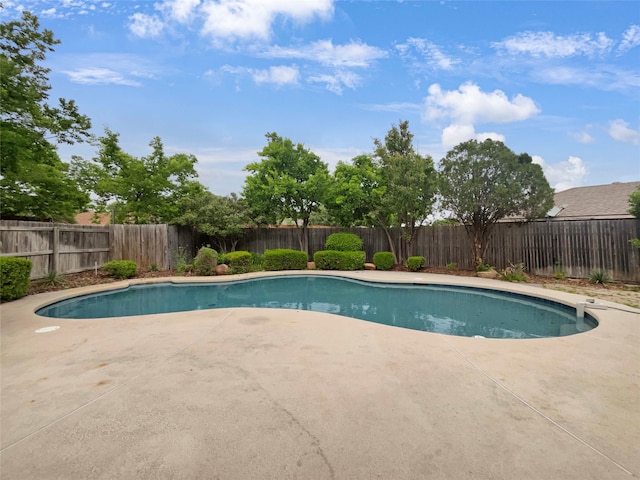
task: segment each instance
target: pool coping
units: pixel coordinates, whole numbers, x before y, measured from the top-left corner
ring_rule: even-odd
[[[286,271],[215,277],[179,277],[140,279],[29,296],[0,306],[2,443],[0,458],[3,474],[23,478],[41,478],[48,475],[73,479],[125,477],[136,470],[138,478],[178,478],[220,475],[224,478],[417,478],[629,478],[640,473],[640,310],[605,301],[600,303],[625,310],[593,310],[599,327],[571,336],[536,339],[480,339],[409,330],[316,312],[239,308],[145,315],[132,324],[130,317],[84,320],[54,319],[35,315],[36,308],[70,297],[139,284],[213,282],[286,275],[326,275],[386,283],[418,283],[481,288],[535,296],[571,306],[586,297],[531,285],[476,278],[404,272]],[[490,447],[502,453],[500,463],[485,463]],[[215,460],[198,446],[210,442],[220,451]],[[244,427],[261,434],[236,438],[234,429]],[[55,324],[60,330],[36,335],[35,330]],[[226,445],[205,425],[218,425]],[[150,438],[165,438],[165,448],[150,442]],[[142,425],[139,433],[116,425]],[[217,414],[239,408],[243,416]],[[200,411],[201,422],[187,414],[193,409]],[[213,401],[217,408],[204,411],[197,410]],[[215,399],[206,388],[215,379]],[[450,445],[450,450],[439,449],[437,439]],[[182,425],[180,430],[158,428],[164,425]],[[201,381],[182,383],[195,374]],[[239,397],[232,394],[239,385],[244,393]],[[414,445],[399,450],[393,445]],[[217,364],[215,371],[202,367]]]

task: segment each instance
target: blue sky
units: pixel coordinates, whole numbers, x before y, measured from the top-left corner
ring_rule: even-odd
[[[4,0],[3,18],[12,18],[23,8],[32,11],[62,42],[48,58],[53,97],[73,98],[93,122],[95,134],[103,134],[105,126],[119,133],[123,149],[136,157],[150,154],[148,144],[155,135],[162,139],[168,154],[183,152],[197,156],[200,181],[219,196],[242,191],[246,164],[260,159],[257,154],[266,144],[265,133],[274,131],[312,150],[333,168],[336,163],[373,150],[373,138],[382,138],[392,125],[408,119],[417,149],[438,161],[453,146],[468,139],[498,138],[517,153],[527,152],[542,164],[548,179],[556,189],[640,180],[640,5],[637,1],[609,2],[475,2],[274,0],[56,1]],[[59,147],[63,160],[75,155],[91,158],[97,153],[91,145]]]

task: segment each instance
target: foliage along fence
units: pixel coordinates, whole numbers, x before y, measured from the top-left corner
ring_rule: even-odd
[[[616,281],[640,283],[640,250],[629,243],[630,238],[640,238],[640,219],[614,219],[610,220],[567,221],[539,221],[524,223],[498,223],[491,237],[484,260],[498,269],[504,269],[511,263],[524,263],[526,270],[532,274],[550,276],[556,271],[561,271],[569,278],[588,278],[593,270],[605,269]],[[462,269],[472,269],[474,265],[470,243],[463,226],[438,226],[434,227],[421,227],[410,249],[410,255],[424,255],[427,267],[441,268],[452,262]],[[238,243],[237,248],[257,253],[273,248],[299,248],[296,228],[248,229],[244,238]],[[309,233],[310,252],[322,250],[328,234],[340,231],[348,231],[356,234],[362,238],[367,261],[372,261],[374,252],[390,250],[387,239],[382,229],[370,228],[356,228],[348,229],[332,228],[310,228]],[[391,233],[397,241],[400,230],[396,229]]]
[[[142,268],[147,268],[153,264],[162,270],[176,268],[179,250],[188,262],[201,246],[213,243],[210,238],[189,228],[163,225],[132,225],[84,226],[35,222],[21,222],[2,220],[0,224],[0,255],[28,258],[34,262],[31,278],[43,278],[52,270],[60,274],[89,270],[110,260],[133,259]],[[640,238],[640,219],[618,219],[614,220],[568,221],[541,221],[526,223],[501,223],[497,225],[488,245],[485,261],[499,269],[522,262],[530,273],[550,276],[557,270],[572,278],[588,278],[593,270],[604,269],[617,281],[640,283],[640,251],[629,243],[630,238]],[[428,267],[444,267],[450,263],[456,263],[459,269],[473,269],[470,244],[463,226],[439,226],[435,227],[421,227],[411,247],[410,254],[425,256]],[[248,229],[237,245],[237,249],[260,253],[273,248],[299,248],[298,233],[295,228],[266,228],[262,229]],[[312,253],[323,249],[327,237],[332,233],[342,231],[352,232],[362,238],[367,261],[372,261],[374,253],[389,250],[387,238],[380,228],[348,228],[309,228],[309,249]],[[397,239],[400,231],[394,230],[391,234]]]

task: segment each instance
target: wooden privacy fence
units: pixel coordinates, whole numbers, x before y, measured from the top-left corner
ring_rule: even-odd
[[[48,273],[54,271],[58,273],[74,273],[89,270],[100,266],[109,260],[109,227],[101,226],[85,226],[36,222],[8,221],[3,219],[0,223],[0,256],[10,256],[26,258],[32,261],[33,265],[31,275],[32,279],[45,277]]]
[[[556,271],[562,271],[566,276],[574,278],[588,278],[593,270],[604,269],[617,281],[640,283],[640,250],[629,243],[630,238],[640,238],[640,219],[615,219],[611,220],[566,221],[539,221],[524,223],[503,223],[497,224],[488,244],[485,261],[499,269],[504,269],[511,263],[524,263],[527,271],[533,274],[550,276]],[[456,263],[458,268],[472,269],[474,265],[470,244],[463,226],[438,226],[434,227],[421,227],[410,249],[412,254],[425,256],[428,267],[444,267],[450,263]],[[236,248],[258,253],[274,248],[288,248],[299,249],[298,232],[295,228],[249,229]],[[327,237],[332,233],[342,231],[354,233],[362,238],[367,260],[371,261],[375,252],[389,250],[387,238],[380,228],[332,228],[310,228],[309,233],[309,246],[311,252],[322,250]],[[397,240],[400,232],[396,228],[391,235]]]
[[[35,222],[21,222],[1,220],[0,225],[0,255],[24,257],[33,261],[32,278],[42,278],[52,271],[62,274],[92,269],[110,260],[127,259],[134,260],[142,269],[155,265],[159,270],[176,269],[179,253],[189,262],[202,245],[212,244],[210,237],[188,228],[164,225],[134,225],[84,226]],[[524,263],[528,272],[541,275],[551,275],[556,271],[562,271],[567,277],[587,279],[593,270],[604,269],[617,281],[640,283],[640,250],[629,243],[630,238],[640,238],[640,219],[618,219],[614,220],[568,221],[539,221],[527,223],[502,223],[495,226],[484,260],[501,270],[511,263]],[[411,247],[411,254],[425,256],[428,267],[444,267],[450,263],[456,263],[458,268],[469,269],[473,268],[473,258],[466,233],[463,226],[439,226],[435,227],[421,227]],[[295,228],[266,228],[262,229],[248,229],[236,249],[259,253],[275,248],[299,249],[298,232]],[[367,260],[371,261],[375,252],[390,250],[387,239],[381,228],[333,228],[310,228],[309,233],[309,249],[312,253],[323,249],[327,237],[332,233],[342,231],[352,232],[362,238]],[[391,234],[397,239],[399,232],[396,228]]]

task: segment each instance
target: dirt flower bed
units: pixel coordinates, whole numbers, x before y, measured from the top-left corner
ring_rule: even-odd
[[[631,307],[640,309],[640,285],[626,285],[618,283],[610,283],[606,285],[595,285],[584,279],[557,279],[532,275],[527,275],[527,283],[536,285],[542,288],[557,290],[603,300],[616,302]],[[117,280],[100,271],[88,271],[82,273],[63,275],[58,276],[54,279],[45,279],[35,280],[30,283],[29,291],[30,295],[93,285],[113,283]],[[474,277],[476,272],[467,270],[439,268],[424,268],[419,272],[434,274],[441,274]],[[140,270],[135,278],[157,278],[177,276],[177,271],[156,271]],[[396,265],[393,270],[400,271],[409,271],[404,265]]]

